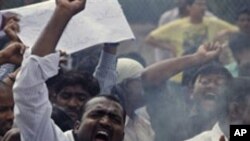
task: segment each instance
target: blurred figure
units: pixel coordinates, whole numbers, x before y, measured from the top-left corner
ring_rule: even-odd
[[[158,24],[159,26],[159,27],[169,23],[175,20],[186,17],[189,15],[188,6],[188,0],[176,0],[177,2],[177,7],[174,8],[174,9],[164,12],[161,16]],[[173,55],[169,50],[161,48],[157,48],[156,46],[155,51],[155,60],[158,61],[173,57]],[[213,14],[208,11],[206,11],[205,16],[214,16]]]
[[[195,53],[172,59],[161,61],[150,66],[145,69],[142,74],[142,82],[145,90],[147,101],[147,107],[151,120],[152,126],[155,131],[156,137],[156,141],[161,141],[165,139],[173,141],[180,141],[191,137],[203,131],[211,128],[217,119],[216,103],[215,100],[223,91],[225,87],[232,77],[226,69],[219,65],[212,64],[203,67],[197,71],[195,76],[189,84],[191,84],[189,88],[184,91],[186,92],[179,95],[176,93],[170,93],[166,84],[166,80],[177,73],[181,71],[198,65],[205,64],[217,58],[221,51],[222,46],[217,44],[209,44],[207,45],[201,45]],[[179,135],[176,135],[177,131]]]
[[[238,28],[226,22],[214,17],[205,17],[205,12],[207,9],[206,0],[187,0],[187,8],[189,12],[189,16],[185,18],[179,19],[164,25],[151,32],[147,38],[147,42],[154,46],[164,49],[168,49],[174,56],[174,57],[178,57],[182,55],[186,51],[192,48],[198,48],[200,44],[213,41],[215,37],[219,32],[223,30],[236,31]],[[178,83],[182,80],[182,74],[178,74],[175,78],[171,79]]]
[[[231,64],[229,65],[231,66],[227,66],[231,71],[235,73],[235,76],[238,76],[240,72],[241,74],[242,72],[242,67],[249,63],[250,61],[249,62],[250,56],[249,58],[250,48],[250,36],[244,33],[238,32],[240,33],[234,33],[231,37],[229,42],[229,46],[232,52],[233,58],[234,56],[235,62]]]
[[[238,14],[236,18],[236,23],[239,29],[239,31],[231,31],[225,30],[221,32],[217,35],[216,40],[220,41],[221,42],[225,42],[225,46],[226,45],[230,47],[226,47],[228,53],[226,54],[224,54],[224,56],[229,55],[229,58],[232,58],[230,62],[225,66],[233,75],[235,77],[239,76],[239,66],[241,66],[249,59],[247,58],[246,58],[248,53],[247,50],[247,46],[249,46],[250,32],[250,12],[249,8],[242,8],[238,13]]]
[[[68,130],[73,128],[75,123],[78,119],[79,121],[82,114],[82,109],[85,104],[87,100],[99,94],[100,89],[97,81],[92,75],[92,74],[86,72],[68,71],[69,72],[64,72],[58,76],[58,78],[53,82],[57,82],[54,85],[55,98],[54,105],[55,105],[52,117],[55,121],[57,119],[56,123],[59,123],[60,118],[56,118],[58,113],[58,111],[65,112],[65,118],[69,120],[65,120],[65,124],[70,124],[71,122],[71,125],[67,126],[70,128],[64,128],[64,130]],[[67,115],[71,118],[67,118],[66,114]],[[64,123],[60,123],[60,125],[63,125]]]
[[[127,112],[126,116],[125,129],[125,134],[124,141],[135,141],[133,140],[142,141],[154,141],[154,133],[152,129],[146,109],[143,96],[143,90],[141,84],[141,80],[137,77],[139,77],[139,73],[143,70],[143,66],[137,61],[126,57],[122,58],[116,59],[116,53],[118,44],[114,43],[110,44],[111,43],[106,43],[101,53],[100,59],[94,75],[98,80],[100,85],[101,93],[102,94],[106,95],[110,93],[116,96],[122,104]],[[104,71],[106,73],[100,73]]]
[[[15,100],[15,122],[21,133],[21,140],[28,141],[92,141],[94,140],[99,141],[103,140],[116,141],[122,141],[124,136],[124,127],[126,111],[114,97],[108,96],[101,96],[95,97],[87,101],[84,96],[89,94],[90,91],[99,92],[99,88],[89,86],[90,83],[98,82],[90,75],[86,78],[87,82],[72,84],[67,87],[67,85],[62,85],[58,99],[62,105],[68,108],[74,107],[79,104],[86,102],[82,109],[81,121],[77,123],[74,130],[64,133],[59,129],[51,119],[52,106],[48,98],[48,92],[45,81],[58,73],[58,69],[60,57],[60,53],[55,51],[56,46],[63,32],[71,18],[78,13],[84,10],[86,2],[85,0],[57,0],[55,9],[51,18],[45,27],[45,28],[31,50],[30,56],[26,57],[18,75],[13,89]],[[72,111],[71,117],[75,117],[76,113]],[[66,105],[69,101],[70,105]]]
[[[14,102],[12,93],[11,88],[2,82],[0,80],[0,128],[0,139],[4,136],[7,131],[12,128],[12,126],[14,118],[13,107],[14,109]]]
[[[149,114],[148,115],[147,109],[145,105],[144,95],[141,80],[139,77],[139,75],[144,68],[140,63],[132,59],[126,58],[119,58],[117,64],[117,83],[113,89],[113,93],[118,97],[125,108],[127,113],[127,116],[125,126],[125,134],[124,141],[154,141],[155,135],[155,134],[151,126]]]
[[[220,115],[217,121],[217,122],[212,129],[204,132],[186,141],[206,141],[208,140],[213,141],[217,141],[221,140],[228,141],[230,133],[229,134],[230,124],[243,125],[249,125],[250,123],[249,117],[250,115],[250,82],[249,78],[235,78],[227,88],[227,90],[221,95],[217,99],[217,108],[219,113],[220,111]]]
[[[188,16],[189,13],[187,7],[187,0],[176,0],[177,6],[175,8],[165,12],[161,15],[158,25],[161,26],[170,22],[174,20]]]
[[[240,32],[246,33],[246,34],[250,35],[250,9],[248,8],[242,8],[237,17],[237,22],[236,22],[240,30]]]
[[[0,49],[1,49],[10,41],[19,41],[19,38],[17,37],[17,33],[20,31],[18,23],[19,21],[18,14],[10,12],[6,12],[4,13],[0,13]]]

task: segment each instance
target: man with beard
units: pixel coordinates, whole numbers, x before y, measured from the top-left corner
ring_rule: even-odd
[[[13,88],[15,103],[15,119],[17,127],[20,129],[21,135],[21,140],[30,141],[122,141],[124,134],[125,111],[116,99],[109,96],[100,96],[89,100],[83,108],[84,111],[80,123],[76,125],[73,132],[70,131],[64,134],[55,124],[51,119],[51,114],[52,108],[48,98],[48,91],[45,82],[47,79],[58,73],[58,67],[60,56],[58,52],[54,53],[57,44],[67,24],[74,15],[82,11],[85,7],[86,0],[57,0],[55,10],[49,22],[36,42],[31,52],[31,55],[27,54],[25,58]]]
[[[188,127],[193,128],[189,130],[192,135],[196,135],[196,134],[201,132],[212,128],[213,126],[217,121],[220,114],[220,109],[218,109],[218,103],[219,105],[218,97],[225,93],[226,86],[232,81],[232,77],[228,70],[218,64],[210,64],[208,65],[203,67],[198,70],[193,80],[193,92],[191,96],[192,102],[193,100],[193,105],[191,111],[190,120],[189,118],[190,126]]]
[[[199,47],[198,51],[193,54],[186,55],[182,57],[161,61],[146,68],[142,75],[142,80],[146,95],[148,112],[151,118],[151,122],[156,135],[156,141],[160,141],[164,139],[175,141],[184,140],[212,127],[216,120],[215,107],[216,104],[214,100],[224,90],[224,86],[229,82],[232,77],[230,73],[226,69],[219,65],[209,65],[202,68],[197,72],[189,88],[185,90],[185,93],[179,94],[173,93],[169,93],[166,81],[172,76],[179,72],[192,67],[195,66],[207,63],[215,59],[219,56],[222,46],[217,44],[207,44]],[[212,117],[206,116],[213,113]]]
[[[250,113],[249,104],[250,106],[250,80],[249,78],[245,78],[241,77],[243,78],[234,78],[225,92],[217,98],[217,109],[220,113],[216,122],[216,123],[211,130],[209,130],[205,131],[189,140],[187,141],[208,141],[206,140],[215,141],[228,141],[230,137],[229,128],[230,130],[230,124],[233,125],[249,125],[250,123],[249,117]]]

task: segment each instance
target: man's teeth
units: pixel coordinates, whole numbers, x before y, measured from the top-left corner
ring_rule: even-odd
[[[97,134],[103,135],[108,137],[108,133],[104,131],[98,131]]]
[[[207,95],[215,96],[217,94],[210,92],[206,94],[209,94]]]

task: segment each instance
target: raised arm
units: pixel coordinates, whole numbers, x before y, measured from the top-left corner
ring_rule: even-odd
[[[66,137],[64,136],[62,131],[57,127],[51,119],[52,106],[51,105],[48,98],[48,90],[46,86],[45,81],[58,73],[59,63],[60,58],[59,53],[53,53],[56,47],[56,45],[62,34],[64,29],[72,16],[84,9],[85,5],[85,0],[56,0],[57,5],[52,17],[35,44],[31,52],[31,55],[25,57],[20,70],[17,75],[13,90],[14,94],[15,106],[14,110],[15,118],[15,123],[20,130],[21,134],[21,140],[28,141],[67,141]]]
[[[146,43],[156,48],[159,48],[169,50],[173,56],[176,56],[176,48],[175,46],[171,44],[166,42],[165,40],[165,42],[161,40],[157,39],[154,37],[150,35],[145,39],[145,41]]]
[[[214,44],[201,45],[197,51],[197,52],[193,54],[180,57],[161,61],[161,62],[156,63],[146,68],[142,74],[142,79],[146,86],[156,86],[160,84],[168,79],[174,75],[186,69],[193,67],[193,66],[202,64],[211,60],[217,57],[218,57],[219,54],[222,48],[222,46],[216,43],[217,44],[212,43]]]
[[[101,92],[99,93],[104,94],[110,94],[111,92],[111,90],[116,83],[117,76],[116,69],[116,53],[118,44],[116,43],[109,44],[111,43],[107,44],[104,44],[104,47],[101,54],[98,65],[95,70],[94,75],[98,81],[100,86]]]
[[[32,54],[36,55],[41,56],[41,57],[53,52],[55,52],[54,51],[59,40],[67,24],[74,15],[83,10],[84,10],[85,6],[86,0],[56,0],[56,4],[57,4],[56,8],[49,22],[41,34],[39,38],[35,44],[32,50]]]

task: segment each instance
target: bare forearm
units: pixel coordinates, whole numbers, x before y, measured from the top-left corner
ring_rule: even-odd
[[[0,53],[0,65],[4,64],[5,62],[6,64],[6,60],[3,56],[3,54],[1,50]]]
[[[54,52],[54,51],[59,40],[67,24],[71,18],[71,16],[64,12],[63,12],[58,8],[57,7],[54,13],[49,22],[41,34],[39,38],[35,44],[32,50],[32,54],[34,54],[42,57],[50,53]]]
[[[145,81],[147,85],[158,85],[165,81],[174,75],[184,70],[192,67],[196,65],[202,64],[203,63],[207,61],[195,53],[191,55],[189,55],[181,57],[165,60],[162,61],[154,64],[146,68],[145,70],[142,74],[142,79],[144,83]]]
[[[157,48],[165,49],[172,50],[170,51],[174,50],[174,46],[169,43],[165,42],[164,42],[160,40],[155,39],[154,37],[148,36],[146,39],[146,43],[147,43]]]

